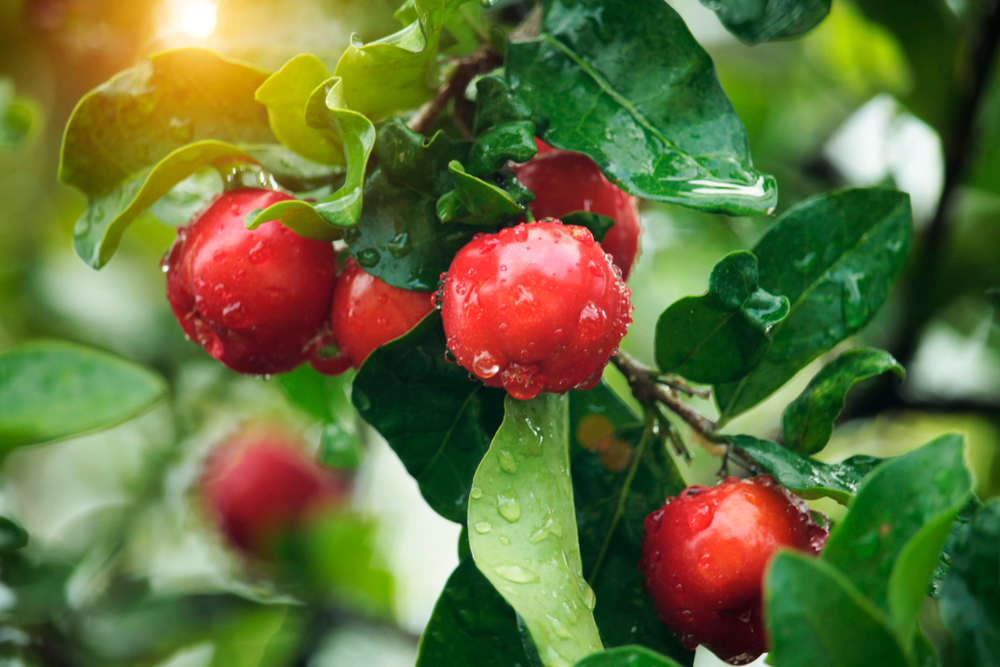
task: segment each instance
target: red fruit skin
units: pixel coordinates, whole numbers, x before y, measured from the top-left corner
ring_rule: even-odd
[[[247,554],[260,557],[269,557],[277,540],[299,528],[316,513],[342,504],[350,492],[350,479],[323,468],[303,454],[298,439],[280,430],[247,430],[239,433],[221,445],[207,460],[201,481],[202,496],[209,512],[221,532],[234,547]]]
[[[815,555],[820,552],[828,532],[815,523],[806,503],[772,481],[768,474],[745,480],[728,478],[716,487],[691,486],[647,516],[639,567],[660,618],[692,649],[701,643],[730,664],[746,664],[767,650],[761,603],[763,577],[768,561],[778,548],[787,547]]]
[[[340,352],[348,357],[354,368],[358,368],[375,348],[403,335],[409,331],[434,308],[429,294],[401,289],[389,285],[380,279],[365,272],[353,258],[348,258],[334,289],[331,322],[334,341]]]
[[[514,167],[518,180],[537,197],[528,206],[536,220],[548,217],[558,218],[575,211],[587,211],[612,218],[616,222],[605,235],[600,245],[611,254],[615,264],[622,270],[623,277],[628,278],[638,252],[641,231],[637,200],[608,181],[589,157],[578,153],[556,150],[535,139],[540,152],[528,162]]]
[[[456,254],[438,294],[448,347],[458,363],[489,386],[505,388],[513,397],[526,401],[542,391],[562,393],[574,388],[590,388],[598,381],[610,356],[615,352],[631,321],[630,293],[618,269],[585,228],[561,224],[558,220],[507,227],[498,233],[478,235]]]
[[[187,226],[178,229],[178,235],[165,260],[167,298],[174,314],[187,336],[232,370],[248,374],[274,374],[292,370],[308,358],[317,336],[327,320],[338,263],[332,244],[302,237],[273,220],[252,231],[244,228],[244,218],[250,211],[292,198],[278,191],[262,189],[241,189],[225,193]]]

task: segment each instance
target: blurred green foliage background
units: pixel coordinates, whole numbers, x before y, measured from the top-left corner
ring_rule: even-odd
[[[327,577],[333,590],[345,580],[372,581],[350,594],[335,590],[339,604],[306,613],[269,572],[238,558],[215,535],[193,491],[202,461],[213,445],[247,420],[279,421],[319,444],[316,418],[288,400],[290,382],[235,376],[184,339],[166,303],[159,260],[175,233],[148,212],[125,236],[117,257],[97,273],[74,256],[70,237],[85,198],[56,181],[61,132],[75,104],[86,92],[152,52],[195,43],[273,70],[299,52],[312,52],[332,66],[354,32],[365,42],[397,30],[394,0],[220,0],[214,30],[200,38],[184,29],[189,0],[122,2],[111,0],[0,0],[0,112],[18,115],[24,136],[0,137],[0,352],[19,342],[51,337],[97,346],[151,367],[168,379],[170,399],[112,430],[18,451],[5,458],[0,478],[0,513],[21,520],[32,539],[15,564],[0,572],[0,664],[324,665],[409,665],[438,593],[457,562],[458,528],[430,512],[395,456],[354,414],[346,397],[350,379],[329,382],[326,390],[345,437],[365,443],[347,535],[328,535]],[[828,19],[803,39],[751,47],[738,43],[697,0],[671,1],[715,61],[721,81],[749,132],[755,164],[779,180],[780,212],[809,195],[843,186],[889,184],[911,193],[920,243],[890,301],[858,342],[890,349],[909,370],[904,385],[870,383],[858,389],[824,459],[839,459],[858,453],[895,456],[950,430],[966,433],[977,492],[984,500],[1000,492],[1000,175],[1000,69],[985,81],[975,115],[963,106],[971,92],[968,34],[983,3],[967,0],[905,2],[836,0]],[[752,246],[771,220],[714,216],[653,203],[643,207],[642,256],[630,280],[636,312],[624,349],[652,364],[655,318],[676,299],[705,292],[710,271],[721,255]],[[460,51],[493,23],[514,25],[528,3],[500,2],[486,13],[470,2],[445,42]],[[780,410],[829,358],[822,358],[766,403],[727,428],[769,436],[779,430]],[[711,481],[720,464],[702,451],[685,471],[689,483]],[[625,394],[624,382],[610,369],[607,377]],[[341,545],[367,545],[351,557]],[[837,515],[832,502],[816,505]]]

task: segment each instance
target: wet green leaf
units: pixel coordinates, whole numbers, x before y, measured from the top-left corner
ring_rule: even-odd
[[[544,393],[526,402],[507,396],[503,422],[474,476],[468,515],[470,543],[477,567],[524,620],[545,667],[566,667],[603,647],[593,615],[594,593],[583,578],[568,452],[568,397]]]
[[[882,667],[915,667],[896,638],[884,613],[864,597],[843,574],[827,563],[797,552],[781,550],[771,561],[765,577],[764,596],[771,660],[783,667],[856,667],[860,665],[878,665]]]
[[[905,376],[905,370],[888,352],[869,348],[860,348],[847,351],[834,361],[826,365],[810,382],[805,389],[782,413],[782,427],[785,447],[807,455],[816,453],[823,449],[832,435],[835,420],[843,409],[847,393],[854,385],[891,370],[902,381]]]
[[[514,93],[528,106],[544,140],[555,147],[585,153],[593,159],[609,179],[628,193],[647,199],[674,203],[709,211],[736,214],[764,214],[772,209],[778,199],[774,178],[757,172],[752,166],[745,129],[718,82],[711,59],[691,35],[680,16],[663,0],[545,0],[542,32],[538,39],[510,43],[507,52],[506,77]]]
[[[701,0],[704,5],[715,11],[720,20],[727,29],[746,43],[753,44],[801,35],[819,24],[829,13],[832,0]]]
[[[411,22],[400,31],[382,39],[364,45],[354,38],[339,60],[334,75],[345,79],[345,98],[349,108],[377,120],[393,114],[397,111],[415,108],[430,97],[439,80],[436,59],[442,28],[449,18],[465,0],[412,0],[395,14],[400,20]]]
[[[537,150],[534,138],[535,127],[533,121],[514,121],[491,128],[478,137],[470,151],[468,170],[470,174],[483,175],[497,171],[509,161],[520,163],[526,162],[536,154]]]
[[[781,484],[805,498],[829,497],[842,504],[847,504],[856,492],[861,482],[883,459],[865,455],[857,455],[835,464],[829,464],[809,458],[785,448],[774,442],[745,435],[725,436],[728,441],[751,457],[764,471],[773,477]]]
[[[309,54],[301,54],[291,59],[277,72],[268,77],[255,93],[255,99],[267,108],[269,122],[274,135],[286,146],[306,158],[318,163],[343,166],[345,162],[343,144],[338,134],[329,132],[326,127],[314,128],[307,122],[306,108],[314,92],[332,77],[320,58]]]
[[[324,466],[340,470],[353,470],[359,466],[362,458],[361,445],[356,434],[343,428],[339,424],[329,423],[324,426],[321,436],[317,460]]]
[[[642,646],[626,646],[593,654],[577,663],[576,667],[621,667],[625,666],[632,667],[679,667],[679,663]]]
[[[502,421],[505,391],[488,387],[469,380],[467,371],[445,359],[445,339],[440,314],[435,310],[406,335],[374,350],[359,370],[353,385],[352,400],[360,415],[386,439],[418,484],[429,505],[446,519],[465,523],[468,496],[475,471]]]
[[[951,573],[942,585],[940,606],[941,617],[953,636],[959,664],[980,667],[995,667],[1000,664],[1000,608],[997,603],[1000,598],[1000,500],[994,500],[981,508],[974,518],[962,527],[954,544]]]
[[[698,297],[687,297],[676,302],[661,314],[656,327],[656,361],[661,371],[677,374],[697,383],[712,384],[735,381],[747,375],[762,359],[770,344],[771,330],[785,319],[789,311],[788,298],[774,296],[758,287],[757,259],[750,252],[738,251],[725,256],[714,268],[710,278],[708,294]]]
[[[395,118],[387,121],[379,130],[374,149],[374,155],[384,174],[393,184],[410,188],[435,199],[454,188],[454,177],[448,165],[453,161],[465,162],[469,152],[469,143],[452,138],[439,131],[429,139],[409,129],[401,119]]]
[[[8,77],[0,77],[0,149],[12,147],[22,142],[28,135],[35,121],[32,105],[15,95],[14,83]]]
[[[528,667],[528,660],[521,645],[515,613],[491,584],[478,569],[471,557],[464,558],[450,577],[435,606],[431,617],[422,635],[416,667]]]
[[[347,164],[347,174],[343,185],[330,195],[314,203],[297,200],[288,200],[276,203],[264,210],[251,212],[247,218],[247,228],[252,229],[267,221],[277,220],[300,235],[321,240],[335,240],[341,237],[342,229],[356,224],[361,216],[363,185],[367,163],[375,141],[375,128],[365,116],[344,108],[342,82],[339,78],[330,78],[312,93],[305,108],[305,120],[310,128],[320,128],[337,137],[342,145]]]
[[[53,341],[39,341],[19,345],[0,355],[0,453],[20,446],[39,443],[115,425],[139,415],[166,396],[168,388],[160,377],[138,365],[107,353],[78,345]]]
[[[770,293],[787,297],[792,307],[785,322],[773,332],[771,344],[760,364],[741,381],[715,386],[715,397],[720,409],[720,423],[724,423],[768,397],[811,361],[863,327],[875,316],[908,257],[913,233],[909,196],[902,192],[879,189],[852,189],[820,195],[799,204],[783,214],[753,249],[759,264],[759,287]]]
[[[455,189],[438,199],[436,209],[439,219],[446,224],[456,222],[468,224],[494,226],[512,221],[524,212],[524,207],[512,198],[506,191],[492,184],[468,174],[459,162],[453,161],[448,166],[453,176]]]
[[[571,464],[575,505],[583,569],[598,601],[593,614],[606,646],[642,645],[673,657],[683,664],[690,664],[692,655],[671,632],[666,632],[654,609],[637,566],[640,559],[644,520],[649,513],[661,507],[667,498],[680,492],[687,485],[661,441],[651,437],[643,438],[643,422],[603,381],[591,390],[570,392]]]
[[[533,122],[533,115],[532,110],[512,93],[508,84],[502,77],[495,75],[489,75],[480,79],[477,83],[476,109],[474,123],[474,131],[477,136],[481,136],[490,130],[503,124],[527,121]]]
[[[366,203],[357,226],[345,231],[344,236],[355,259],[369,273],[396,287],[420,291],[431,291],[437,288],[440,274],[447,271],[456,252],[469,242],[476,233],[496,231],[494,229],[455,223],[445,224],[438,219],[435,200],[407,187],[393,185],[380,167],[369,177],[365,185],[364,195]]]
[[[848,514],[832,531],[822,553],[822,559],[840,570],[865,596],[891,616],[894,626],[906,645],[912,641],[918,613],[952,522],[970,496],[971,479],[963,463],[963,436],[951,434],[941,437],[905,455],[894,458],[875,470],[860,487]]]

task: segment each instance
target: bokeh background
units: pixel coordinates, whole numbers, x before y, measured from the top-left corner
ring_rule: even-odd
[[[56,180],[62,131],[73,107],[87,91],[153,52],[184,45],[203,45],[272,70],[300,52],[315,53],[332,67],[354,32],[365,42],[398,30],[395,0],[136,0],[0,0],[0,111],[31,119],[20,137],[0,137],[0,351],[24,341],[51,337],[93,345],[147,365],[166,377],[171,397],[137,419],[99,433],[17,451],[2,460],[0,513],[19,519],[31,536],[22,571],[0,571],[0,664],[267,665],[294,662],[311,665],[412,666],[418,640],[445,580],[456,565],[459,527],[433,514],[391,450],[350,411],[348,377],[335,386],[334,405],[344,434],[364,447],[349,511],[366,525],[366,560],[352,576],[365,576],[366,568],[392,577],[382,594],[310,617],[265,570],[230,551],[207,519],[196,490],[202,462],[213,446],[247,421],[281,422],[315,445],[320,439],[318,423],[291,402],[280,380],[265,381],[231,374],[185,338],[168,309],[159,261],[183,219],[157,220],[151,210],[128,231],[113,262],[96,273],[71,250],[72,228],[86,201]],[[876,320],[847,346],[862,343],[892,350],[909,370],[905,384],[871,382],[856,390],[834,441],[821,455],[831,461],[857,453],[896,456],[950,430],[965,432],[977,492],[984,499],[1000,493],[1000,190],[1000,91],[996,69],[976,88],[976,32],[983,1],[922,2],[939,8],[940,16],[898,27],[849,0],[836,0],[828,19],[803,39],[751,47],[738,43],[697,0],[670,0],[716,63],[720,79],[748,130],[755,164],[778,178],[781,211],[810,195],[848,185],[888,185],[911,193],[919,241],[905,275]],[[651,365],[655,319],[675,299],[705,291],[710,270],[724,253],[753,246],[772,219],[726,218],[663,205],[643,204],[642,256],[630,280],[637,312],[623,348]],[[494,24],[515,25],[530,3],[501,1],[488,13],[468,2],[449,41],[456,53]],[[827,359],[819,359],[774,397],[727,428],[766,436],[777,433],[780,411]],[[682,467],[690,483],[711,481],[720,463],[698,450],[693,463]],[[607,378],[624,393],[624,382],[611,369]],[[204,205],[192,190],[189,211]],[[837,515],[841,508],[819,502],[818,507]]]

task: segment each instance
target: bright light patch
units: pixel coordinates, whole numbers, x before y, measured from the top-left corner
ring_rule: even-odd
[[[184,31],[195,37],[206,37],[213,31],[216,25],[216,11],[217,7],[215,3],[203,0],[195,0],[186,6],[182,15],[182,23]]]

